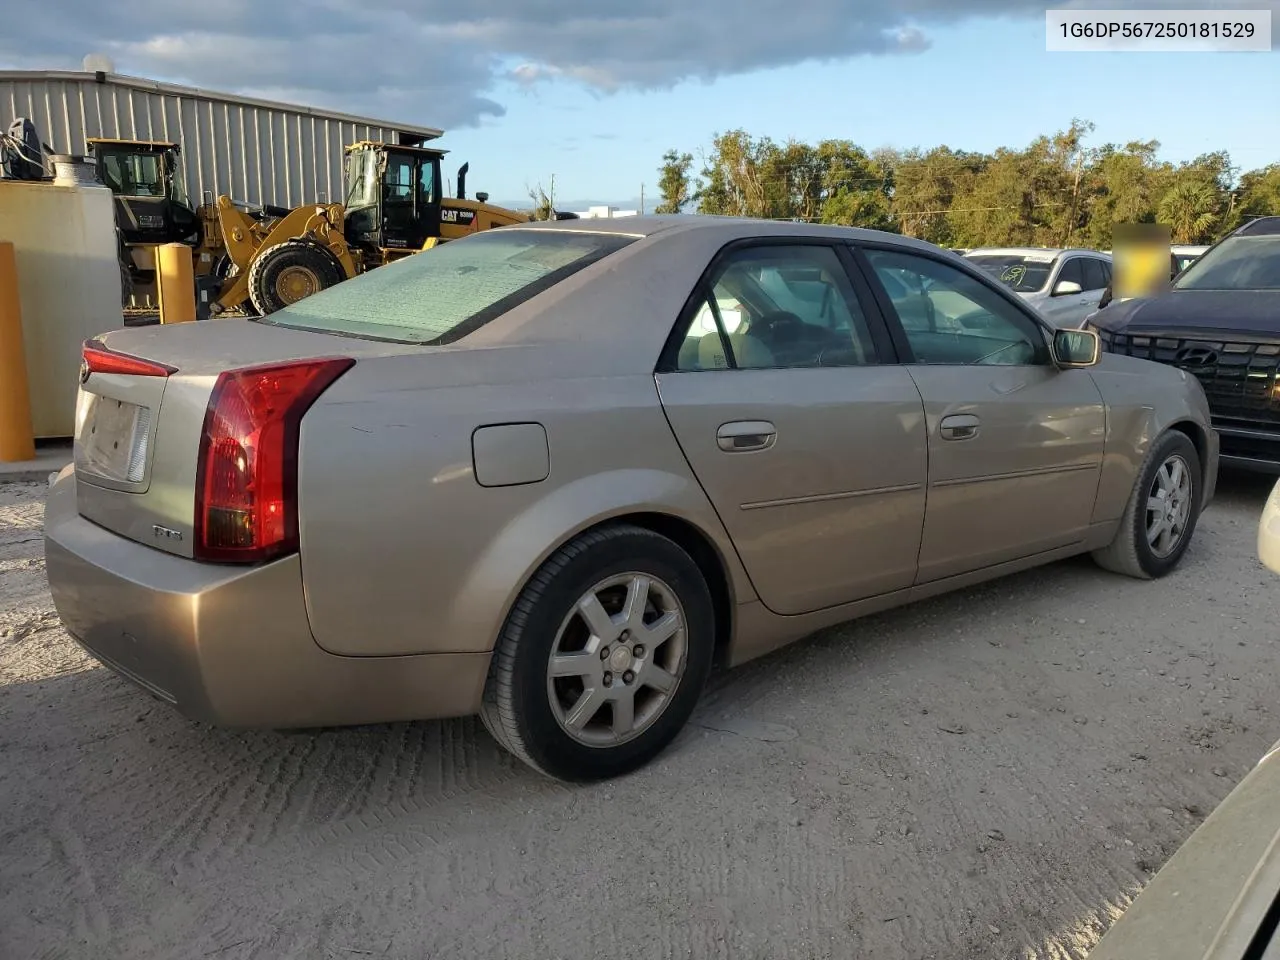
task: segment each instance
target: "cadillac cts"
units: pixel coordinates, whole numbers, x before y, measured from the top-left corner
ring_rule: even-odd
[[[234,726],[302,727],[480,714],[498,742],[541,771],[567,780],[615,776],[654,758],[685,724],[714,663],[738,664],[827,625],[1086,551],[1109,569],[1138,578],[1161,577],[1179,564],[1215,482],[1219,446],[1199,383],[1178,369],[1099,351],[1094,332],[1051,329],[1012,293],[959,258],[916,240],[861,230],[696,217],[548,223],[492,230],[383,267],[264,318],[116,330],[84,345],[74,462],[51,485],[46,516],[47,571],[57,609],[69,632],[103,663],[193,718]]]

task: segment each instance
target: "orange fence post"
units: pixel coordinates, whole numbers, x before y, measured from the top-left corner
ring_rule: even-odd
[[[0,462],[17,462],[35,459],[35,452],[28,375],[25,353],[14,244],[8,241],[0,241]]]
[[[169,243],[157,247],[155,253],[160,316],[160,323],[167,324],[196,321],[196,310],[192,252],[189,246],[179,243]]]

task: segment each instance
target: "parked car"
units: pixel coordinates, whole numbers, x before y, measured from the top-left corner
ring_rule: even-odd
[[[1280,216],[1252,220],[1225,238],[1174,279],[1169,290],[1160,296],[1116,302],[1089,318],[1086,327],[1100,333],[1104,351],[1152,360],[1177,367],[1198,378],[1205,389],[1221,441],[1223,464],[1269,472],[1280,472],[1280,328],[1275,320],[1280,314]]]
[[[62,623],[96,658],[190,716],[224,725],[298,727],[479,714],[501,744],[541,771],[570,780],[606,777],[639,767],[669,743],[688,719],[714,661],[736,665],[834,623],[1086,551],[1106,568],[1138,578],[1160,577],[1178,565],[1213,489],[1218,451],[1199,384],[1164,366],[1099,354],[1094,333],[1051,329],[1020,298],[961,259],[919,241],[871,231],[737,219],[633,217],[520,225],[476,235],[360,276],[263,318],[114,330],[84,348],[74,463],[51,485],[45,527],[48,580]]]
[[[1273,958],[1280,947],[1280,927],[1277,923],[1276,905],[1280,896],[1280,807],[1274,800],[1280,788],[1280,745],[1276,743],[1164,865],[1089,954],[1089,960],[1240,960]]]
[[[1176,244],[1171,246],[1171,252],[1176,262],[1176,272],[1181,272],[1193,263],[1209,249],[1210,245],[1182,245]]]
[[[1271,572],[1280,574],[1280,481],[1277,481],[1265,503],[1257,533],[1257,549],[1259,558]]]
[[[1112,262],[1110,256],[1097,251],[1077,249],[1013,248],[978,248],[965,253],[965,257],[1007,285],[1058,327],[1079,327],[1085,316],[1094,311],[1111,280]]]

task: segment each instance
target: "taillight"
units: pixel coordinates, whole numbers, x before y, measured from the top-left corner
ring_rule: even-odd
[[[197,559],[227,562],[260,562],[294,551],[298,546],[297,493],[297,460],[300,424],[304,414],[324,390],[356,362],[349,358],[330,358],[281,363],[228,371],[219,375],[210,398],[200,441],[197,471],[194,554]]]
[[[99,340],[91,339],[85,341],[82,348],[83,377],[93,373],[122,374],[134,376],[166,378],[177,371],[177,368],[109,349]]]

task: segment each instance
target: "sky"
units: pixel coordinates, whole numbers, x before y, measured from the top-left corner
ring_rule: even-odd
[[[1045,50],[1045,10],[1087,4],[1025,0],[403,0],[221,0],[216,6],[191,0],[7,0],[0,68],[78,70],[86,53],[107,56],[118,72],[445,128],[446,171],[470,161],[469,191],[486,190],[495,202],[527,202],[529,187],[554,181],[558,207],[589,200],[633,207],[644,189],[647,207],[656,202],[658,167],[667,148],[700,155],[716,133],[738,128],[779,140],[851,139],[865,148],[945,145],[973,151],[1021,145],[1081,118],[1097,125],[1089,143],[1159,140],[1163,158],[1177,161],[1224,148],[1243,169],[1280,161],[1280,56],[1276,53],[1050,53]],[[1280,32],[1280,0],[1166,0],[1140,3],[1114,0],[1091,7],[1270,9]]]

